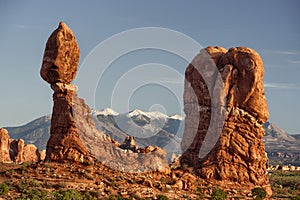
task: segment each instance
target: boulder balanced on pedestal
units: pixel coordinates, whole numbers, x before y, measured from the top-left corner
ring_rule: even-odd
[[[71,30],[64,22],[60,22],[58,27],[51,35],[47,41],[40,73],[42,78],[49,83],[54,91],[53,98],[54,103],[51,121],[50,137],[47,144],[46,160],[53,161],[70,160],[84,162],[88,162],[93,160],[93,158],[87,150],[79,137],[80,131],[76,122],[76,118],[85,118],[85,116],[75,116],[74,104],[78,103],[85,105],[77,96],[77,86],[70,84],[74,79],[76,75],[80,55],[80,51],[75,37]],[[86,109],[84,114],[88,114],[90,111],[88,107],[84,106],[82,107]]]
[[[47,42],[43,59],[43,62],[40,73],[42,78],[51,85],[52,90],[54,91],[53,98],[54,103],[51,121],[50,136],[47,144],[46,157],[46,161],[72,161],[86,163],[91,163],[97,160],[98,161],[109,167],[124,171],[132,172],[155,171],[168,172],[169,168],[166,158],[166,152],[158,147],[144,153],[131,152],[126,149],[121,149],[119,145],[101,131],[97,129],[93,120],[89,106],[85,104],[84,100],[77,97],[77,86],[70,83],[75,77],[77,71],[79,58],[79,49],[74,35],[68,26],[64,23],[60,22],[59,27],[52,33]]]

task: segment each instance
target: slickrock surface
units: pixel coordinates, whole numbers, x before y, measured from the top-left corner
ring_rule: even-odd
[[[263,140],[264,133],[263,124],[268,120],[268,109],[266,99],[264,93],[263,78],[264,72],[263,62],[258,53],[251,49],[246,47],[242,47],[232,48],[227,51],[221,47],[209,47],[200,51],[186,70],[186,78],[184,96],[184,110],[186,114],[185,131],[182,146],[184,151],[181,161],[182,165],[186,164],[195,167],[198,174],[203,178],[222,181],[223,184],[230,183],[240,184],[251,188],[258,186],[265,188],[270,196],[271,193],[268,177],[266,172],[267,158],[265,151]],[[218,79],[218,74],[222,81]]]
[[[24,141],[21,139],[15,140],[10,138],[8,133],[6,129],[0,128],[0,162],[8,163],[12,163],[12,162],[20,164],[20,163],[29,162],[37,162],[43,159],[41,156],[41,154],[38,150],[36,146],[32,144],[24,144]]]
[[[44,80],[50,83],[52,90],[54,90],[53,99],[54,103],[51,121],[50,137],[47,144],[46,157],[46,161],[72,161],[89,164],[93,163],[97,160],[109,167],[123,171],[129,172],[148,171],[157,171],[169,173],[169,169],[166,157],[166,153],[164,150],[157,148],[147,153],[140,153],[125,149],[121,149],[118,144],[102,132],[97,129],[93,120],[89,106],[85,104],[84,100],[77,97],[77,86],[69,83],[75,78],[79,58],[79,49],[75,37],[69,27],[65,23],[60,22],[59,26],[51,35],[47,42],[40,74]]]

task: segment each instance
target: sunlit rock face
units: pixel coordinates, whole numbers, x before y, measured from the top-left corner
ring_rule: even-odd
[[[58,27],[50,36],[46,44],[44,53],[42,66],[40,72],[42,78],[50,84],[55,84],[53,83],[59,82],[69,84],[74,80],[77,71],[80,54],[80,50],[77,43],[76,39],[72,31],[64,22],[60,22]]]
[[[25,145],[24,140],[20,139],[16,140],[15,139],[11,139],[9,135],[7,130],[3,128],[0,128],[0,162],[6,163],[10,163],[12,162],[20,164],[20,163],[29,162],[37,162],[43,160],[44,158],[41,154],[43,153],[39,151],[35,145],[31,144],[26,144]]]
[[[82,99],[77,96],[77,86],[70,83],[75,79],[79,58],[79,48],[74,35],[69,27],[65,23],[60,22],[58,27],[50,36],[47,42],[44,54],[42,66],[40,72],[42,78],[49,83],[54,92],[53,97],[54,104],[52,113],[50,133],[50,137],[47,143],[46,156],[46,161],[55,161],[59,162],[68,161],[74,161],[88,164],[99,161],[109,167],[123,171],[132,172],[157,171],[168,173],[169,169],[166,157],[166,153],[163,149],[157,148],[149,149],[138,149],[141,151],[130,151],[117,143],[101,131],[96,128],[89,106]]]
[[[227,50],[221,47],[207,47],[198,54],[187,68],[185,73],[184,108],[186,115],[185,130],[182,142],[182,148],[184,152],[181,159],[182,165],[188,165],[194,167],[199,175],[204,178],[246,185],[250,187],[260,186],[265,188],[271,194],[268,177],[266,172],[267,158],[265,151],[263,140],[264,133],[263,124],[268,120],[268,109],[265,95],[263,82],[264,70],[263,62],[258,53],[251,49],[246,47],[238,47]]]

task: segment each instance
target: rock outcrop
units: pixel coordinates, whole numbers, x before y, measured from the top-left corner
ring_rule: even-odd
[[[74,112],[74,104],[79,103],[79,107],[85,103],[77,97],[77,87],[70,83],[74,80],[77,71],[80,52],[76,39],[72,31],[64,22],[60,22],[58,27],[50,36],[46,44],[42,65],[40,73],[42,78],[46,81],[51,84],[51,88],[54,90],[53,99],[54,103],[51,122],[50,137],[47,144],[46,159],[50,161],[71,160],[84,162],[88,162],[93,159],[90,154],[86,149],[79,137],[79,130],[77,127]],[[88,113],[89,109],[85,112]]]
[[[77,43],[76,39],[72,31],[64,22],[60,22],[58,27],[51,35],[47,41],[43,59],[42,67],[40,73],[43,79],[49,83],[49,84],[53,84],[59,82],[70,84],[74,80],[77,71],[80,54],[80,50]]]
[[[0,128],[0,162],[11,162],[10,153],[10,138],[8,133],[6,129]]]
[[[65,23],[60,22],[59,27],[52,33],[47,42],[42,65],[40,73],[42,78],[51,85],[52,90],[54,90],[53,99],[54,103],[51,121],[50,136],[47,144],[46,157],[46,161],[72,161],[84,163],[91,163],[99,161],[107,166],[123,171],[137,172],[138,171],[168,171],[168,166],[166,158],[166,152],[161,149],[154,150],[149,153],[141,154],[132,151],[128,151],[126,148],[122,149],[120,145],[102,132],[97,129],[93,120],[89,106],[85,104],[84,100],[77,96],[77,87],[70,82],[75,78],[79,56],[79,49],[74,35]]]
[[[238,184],[251,188],[258,186],[265,188],[270,195],[271,193],[268,177],[266,172],[267,158],[265,151],[263,140],[264,132],[263,125],[268,118],[268,111],[267,104],[264,92],[263,79],[264,71],[263,62],[258,53],[251,49],[246,47],[238,47],[227,50],[221,47],[208,47],[200,51],[186,70],[186,75],[184,97],[184,110],[186,114],[185,131],[182,146],[184,152],[181,159],[181,164],[191,166],[195,168],[197,173],[203,178],[222,181],[223,183]]]
[[[129,136],[125,138],[124,142],[120,145],[118,146],[122,149],[128,149],[134,152],[138,152],[139,147],[136,145],[134,136]]]
[[[43,160],[43,158],[41,154],[35,145],[31,144],[25,144],[23,140],[21,139],[15,140],[10,138],[10,137],[6,129],[0,128],[0,162],[9,163],[14,162],[20,164],[18,163],[31,162],[37,162]]]

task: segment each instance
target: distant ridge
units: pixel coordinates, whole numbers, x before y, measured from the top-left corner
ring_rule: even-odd
[[[157,133],[156,135],[146,138],[136,138],[137,144],[142,147],[148,145],[164,147],[170,153],[174,152],[180,155],[181,151],[180,144],[184,128],[184,117],[178,115],[168,116],[159,112],[145,112],[137,109],[123,114],[118,113],[111,108],[107,108],[102,110],[93,110],[92,113],[98,129],[100,129],[119,142],[123,142],[125,137],[134,133],[134,127],[139,126],[146,129],[153,129],[155,132],[155,127],[152,127],[155,123],[150,124],[155,120],[164,124]],[[288,157],[292,155],[294,158],[290,161],[285,162],[298,162],[300,159],[300,134],[292,135],[289,134],[274,124],[267,121],[264,126],[265,130],[265,135],[264,139],[267,152],[270,160],[280,160],[282,155]],[[34,120],[22,126],[14,127],[5,127],[8,131],[11,138],[16,139],[22,138],[25,142],[35,144],[40,149],[45,149],[50,131],[51,116],[47,115]],[[129,131],[131,127],[131,132],[126,132],[119,127],[117,121],[127,124]],[[130,125],[134,122],[135,126]]]

